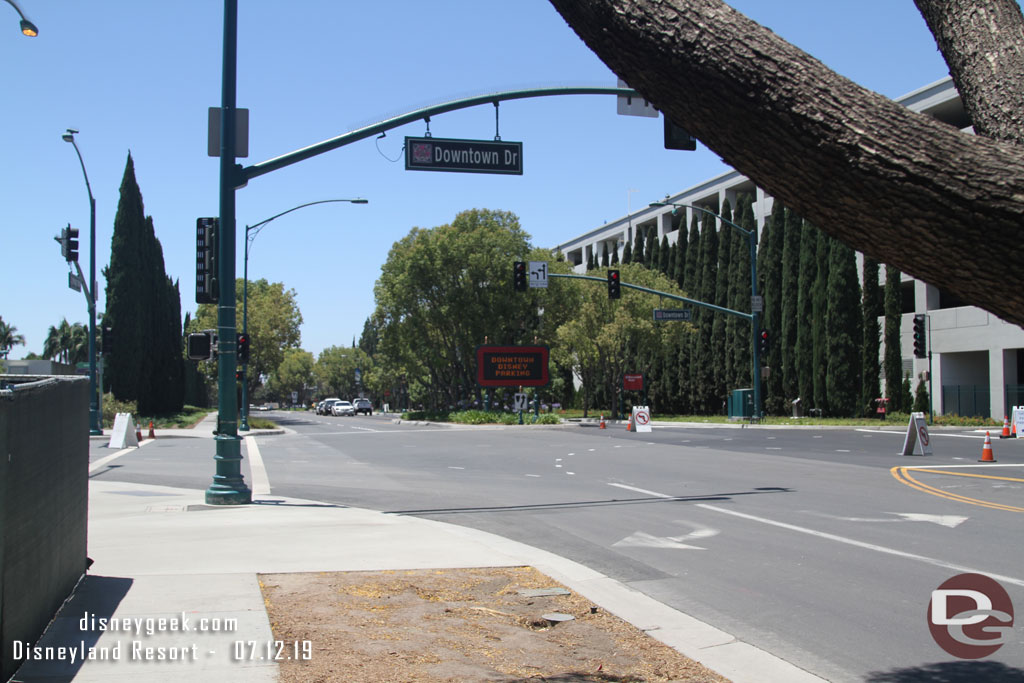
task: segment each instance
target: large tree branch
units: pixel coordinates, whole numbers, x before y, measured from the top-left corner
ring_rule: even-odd
[[[965,134],[947,125],[911,111],[836,74],[811,57],[718,0],[550,0],[565,19],[608,66],[678,124],[686,128],[733,167],[836,238],[882,262],[891,264],[1018,324],[1024,324],[1024,291],[1012,278],[1024,256],[1019,243],[1020,226],[1024,224],[1024,155],[1013,145]]]
[[[1021,143],[1024,139],[1022,108],[1024,101],[1024,20],[1018,0],[914,0],[927,23],[950,70],[951,75],[977,134],[995,139]]]

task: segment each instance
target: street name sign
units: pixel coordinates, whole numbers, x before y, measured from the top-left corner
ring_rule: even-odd
[[[423,138],[405,137],[405,170],[523,175],[522,142],[517,142],[434,138],[430,137]]]
[[[654,322],[675,321],[691,321],[692,317],[692,313],[691,309],[654,309]]]
[[[477,380],[479,385],[484,387],[503,386],[546,386],[549,382],[549,372],[548,368],[549,350],[546,346],[488,346],[477,346]]]

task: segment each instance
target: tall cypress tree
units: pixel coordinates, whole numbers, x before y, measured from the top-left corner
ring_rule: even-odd
[[[662,237],[658,253],[659,257],[657,267],[661,272],[667,276],[670,276],[670,267],[672,263],[672,255],[668,240],[667,234]]]
[[[813,323],[812,327],[813,349],[813,383],[814,407],[824,411],[828,409],[828,396],[826,379],[827,373],[827,357],[828,333],[825,323],[826,314],[828,309],[827,300],[827,287],[829,275],[829,256],[833,239],[819,229],[815,257],[817,267],[812,302]]]
[[[765,389],[763,393],[765,410],[771,414],[780,415],[785,413],[786,407],[782,383],[782,352],[780,346],[782,314],[782,256],[785,234],[785,210],[781,202],[776,199],[770,218],[770,230],[762,241],[763,259],[763,268],[759,258],[759,277],[763,271],[764,283],[762,291],[764,298],[764,326],[769,332],[769,348],[764,364],[770,368],[768,379],[764,384]]]
[[[878,317],[882,312],[879,306],[879,266],[878,262],[864,255],[862,270],[863,277],[862,306],[863,328],[862,357],[861,363],[862,369],[860,408],[866,415],[870,415],[874,406],[874,400],[879,395],[880,361],[880,332]]]
[[[751,282],[751,259],[748,238],[734,239],[734,256],[730,265],[732,283],[730,287],[732,303],[729,308],[742,312],[750,312]],[[751,363],[752,341],[754,332],[748,323],[734,319],[734,335],[733,356],[734,386],[741,388],[752,387],[753,380]],[[743,229],[756,233],[757,227],[753,212],[752,197],[747,193],[737,198],[736,223]]]
[[[801,230],[798,283],[797,314],[796,365],[798,380],[798,392],[805,408],[817,407],[814,403],[814,311],[813,306],[815,281],[817,276],[817,262],[816,258],[818,237],[818,230],[810,223],[804,220]]]
[[[731,387],[731,378],[729,374],[731,367],[731,341],[726,332],[728,320],[733,316],[714,311],[710,340],[713,377],[713,391],[711,395],[717,400],[710,407],[712,412],[718,412],[727,400],[727,392]],[[718,257],[714,297],[713,304],[728,309],[729,299],[729,272],[734,228],[722,222],[718,235],[717,245]],[[728,209],[729,205],[726,201],[720,212],[721,216],[731,221],[731,213]]]
[[[861,370],[860,366],[862,333],[861,328],[860,293],[857,276],[855,255],[852,249],[837,240],[833,240],[830,251],[825,323],[827,331],[827,365],[826,386],[828,397],[828,407],[830,414],[840,417],[852,417],[859,413]]]
[[[681,288],[693,298],[699,296],[699,284],[698,280],[700,276],[699,266],[700,256],[700,240],[699,221],[697,216],[698,212],[694,212],[692,217],[687,246],[683,282],[680,283]]]
[[[621,261],[623,265],[632,263],[632,251],[630,243],[627,241],[625,244],[623,251],[622,261]]]
[[[613,267],[619,265],[618,252],[618,248],[612,250],[610,264]]]
[[[713,326],[715,314],[707,309],[694,316],[697,320],[698,332],[698,340],[694,350],[692,367],[694,407],[701,414],[709,414],[718,410],[720,402],[714,380]],[[710,303],[715,302],[715,292],[717,281],[717,256],[718,238],[715,219],[705,213],[701,232],[700,251],[700,264],[701,268],[699,300]]]
[[[673,278],[681,290],[685,291],[686,260],[688,247],[687,242],[688,237],[686,229],[685,221],[683,221],[680,226],[677,239],[676,248],[676,257]]]
[[[180,410],[184,393],[181,338],[180,295],[166,275],[161,246],[155,235],[152,219],[145,216],[141,193],[135,177],[133,158],[129,153],[122,181],[112,240],[110,265],[103,271],[107,279],[105,325],[111,327],[117,342],[115,352],[107,359],[105,371],[112,391],[119,400],[136,401],[140,414],[149,415]]]
[[[609,254],[607,249],[604,249],[601,258],[601,268],[605,268],[609,267],[610,263],[609,258]]]
[[[657,239],[657,231],[653,227],[647,230],[645,250],[645,266],[650,269],[656,269],[660,261],[659,246],[659,242]]]
[[[632,258],[633,262],[639,264],[646,265],[644,247],[644,232],[638,225],[635,229],[635,235]]]
[[[781,285],[782,289],[781,314],[781,333],[778,338],[781,354],[782,376],[782,391],[787,403],[799,396],[799,377],[796,359],[797,344],[799,283],[800,241],[802,230],[802,219],[789,208],[786,212],[786,226],[783,247]]]
[[[884,304],[885,325],[884,330],[884,372],[886,381],[885,396],[890,399],[889,410],[901,413],[905,408],[902,404],[902,391],[903,369],[900,330],[902,318],[902,305],[901,272],[895,267],[886,265],[885,271],[886,279],[885,283]]]

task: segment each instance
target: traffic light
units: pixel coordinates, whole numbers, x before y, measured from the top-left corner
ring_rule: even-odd
[[[926,315],[922,314],[916,314],[913,320],[913,337],[914,357],[922,359],[927,357],[926,322]]]
[[[113,340],[112,328],[108,327],[103,327],[101,331],[101,353],[104,355],[109,355],[112,351],[114,343]]]
[[[762,329],[760,333],[760,352],[762,356],[766,356],[769,350],[770,341],[770,337],[768,329]]]
[[[80,230],[69,227],[64,230],[66,234],[66,250],[65,257],[68,262],[77,262],[79,258],[79,242],[78,238]]]
[[[237,361],[240,363],[248,363],[250,352],[250,340],[247,334],[241,333],[237,333]]]
[[[514,290],[518,292],[524,292],[528,290],[527,271],[527,264],[523,261],[516,261],[514,264],[513,278],[514,286]]]
[[[620,278],[618,270],[609,270],[607,273],[608,297],[610,299],[619,299],[621,295],[620,286]]]
[[[217,236],[218,218],[198,218],[197,222],[196,243],[197,248],[196,273],[196,303],[216,303],[219,297],[217,282]]]

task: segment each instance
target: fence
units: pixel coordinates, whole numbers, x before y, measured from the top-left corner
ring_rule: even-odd
[[[88,379],[84,377],[51,377],[0,375],[0,474],[0,640],[3,650],[0,660],[0,682],[12,677],[20,663],[13,659],[13,641],[35,643],[86,570],[88,491]]]
[[[990,390],[988,385],[942,385],[942,414],[954,414],[967,417],[991,417]]]

